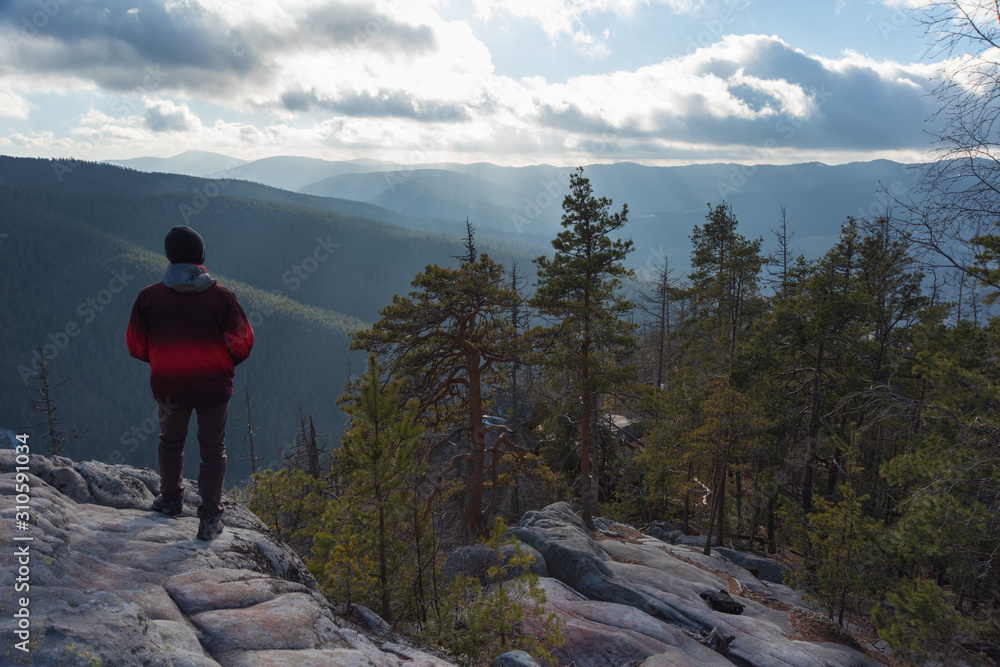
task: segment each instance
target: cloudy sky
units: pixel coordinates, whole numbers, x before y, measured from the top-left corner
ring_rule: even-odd
[[[935,106],[930,92],[938,64],[924,56],[928,44],[916,16],[906,9],[907,0],[280,0],[0,0],[0,154],[95,159],[174,155],[188,149],[210,150],[245,159],[279,155],[305,155],[333,160],[369,157],[409,163],[487,161],[502,164],[572,164],[627,160],[650,164],[733,161],[746,163],[843,162],[884,157],[905,161],[921,160],[929,146],[924,124]]]

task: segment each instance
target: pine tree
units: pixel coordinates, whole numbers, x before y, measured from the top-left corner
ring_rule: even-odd
[[[466,235],[462,242],[465,249],[465,254],[457,256],[450,256],[454,259],[460,260],[461,262],[472,263],[476,262],[478,255],[475,244],[475,228],[467,216],[465,223],[466,231]]]
[[[62,444],[71,438],[80,438],[84,434],[74,431],[66,431],[61,427],[62,421],[57,414],[59,408],[54,395],[55,390],[72,380],[72,376],[53,384],[50,378],[49,364],[42,345],[39,341],[36,351],[39,359],[39,369],[33,377],[38,386],[36,391],[37,396],[30,396],[33,410],[43,416],[43,421],[35,425],[40,426],[45,426],[46,430],[44,438],[49,443],[49,456],[61,456],[63,452]]]
[[[546,331],[559,342],[547,359],[548,366],[572,371],[580,397],[580,482],[584,521],[591,527],[598,509],[595,485],[598,470],[591,470],[596,398],[613,383],[631,375],[631,369],[614,364],[612,356],[635,348],[634,326],[623,319],[632,310],[632,304],[617,293],[623,279],[635,276],[623,263],[633,246],[631,240],[612,239],[610,235],[623,227],[627,221],[628,208],[625,204],[619,213],[610,213],[611,199],[594,197],[590,182],[580,168],[570,177],[570,192],[563,201],[562,230],[552,242],[555,252],[552,258],[545,256],[537,258],[538,274],[537,290],[530,303],[543,315],[557,321]]]
[[[255,435],[259,427],[255,426],[253,420],[253,413],[254,409],[251,400],[250,390],[248,385],[244,385],[245,393],[245,405],[247,412],[247,416],[245,421],[247,434],[245,439],[248,445],[248,452],[243,456],[249,459],[251,466],[251,475],[258,473],[258,455],[256,450]]]
[[[408,586],[393,585],[405,570],[402,565],[410,551],[408,535],[411,486],[407,482],[418,467],[418,450],[422,430],[418,422],[416,398],[403,407],[400,399],[401,385],[398,381],[383,383],[377,359],[372,355],[355,394],[343,401],[344,410],[351,419],[350,427],[342,437],[342,446],[337,452],[338,473],[344,485],[343,496],[334,500],[324,518],[325,528],[317,538],[312,568],[325,578],[321,581],[335,593],[343,593],[337,572],[327,567],[329,563],[350,561],[350,566],[358,570],[358,581],[365,577],[363,563],[370,562],[377,568],[373,575],[376,601],[383,618],[392,619],[399,611],[396,589],[408,590]]]
[[[771,277],[770,283],[776,293],[781,294],[787,292],[790,287],[791,270],[795,263],[796,259],[793,252],[791,241],[794,236],[794,231],[790,229],[786,206],[781,204],[780,211],[781,220],[778,228],[771,230],[778,245],[768,258],[768,264],[775,269],[768,272]]]
[[[762,427],[762,420],[742,394],[732,388],[727,375],[723,375],[714,382],[709,395],[702,407],[702,424],[688,434],[685,440],[694,449],[710,452],[712,460],[712,472],[711,503],[704,550],[705,555],[710,555],[714,529],[716,533],[713,540],[717,546],[722,546],[724,535],[724,519],[727,477],[731,467],[730,461],[738,456],[741,450],[749,449],[757,440],[757,433]]]
[[[864,304],[857,279],[859,260],[859,229],[855,220],[850,218],[843,226],[839,242],[820,259],[810,262],[798,261],[791,274],[793,288],[776,299],[771,319],[773,343],[781,359],[779,366],[780,381],[786,392],[794,395],[805,418],[804,431],[805,456],[800,481],[801,504],[805,515],[812,510],[814,480],[820,452],[820,441],[834,395],[828,386],[835,385],[841,388],[838,394],[842,396],[847,388],[844,382],[833,382],[833,378],[849,369],[848,356],[854,349],[854,344],[863,333],[861,326]]]
[[[439,444],[444,446],[463,436],[468,439],[469,449],[454,456],[444,472],[449,472],[461,462],[469,462],[464,511],[470,539],[489,529],[488,519],[496,506],[499,495],[495,486],[484,506],[484,494],[487,454],[490,454],[490,475],[495,482],[499,477],[500,453],[503,447],[516,448],[506,436],[507,426],[486,424],[483,418],[488,400],[486,391],[491,384],[499,384],[502,365],[512,362],[513,328],[509,320],[509,312],[520,296],[506,285],[504,268],[482,253],[472,262],[463,262],[457,270],[430,265],[412,281],[415,290],[406,297],[394,296],[393,303],[380,311],[382,318],[371,327],[353,334],[352,348],[369,350],[383,356],[395,375],[405,381],[407,395],[419,399],[419,410],[430,427],[447,429]],[[486,447],[489,433],[498,434],[491,446]]]
[[[846,455],[842,463],[846,479],[838,488],[840,498],[836,501],[818,498],[813,509],[798,530],[797,536],[800,549],[807,554],[803,567],[795,571],[792,578],[793,585],[810,590],[810,595],[826,607],[829,618],[843,626],[846,612],[867,594],[866,579],[872,578],[875,567],[881,558],[877,548],[878,523],[865,515],[862,507],[868,498],[857,491],[853,482],[860,470],[853,464],[858,446],[857,432],[852,430],[849,443],[845,443]]]
[[[506,527],[500,517],[495,517],[493,528],[483,545],[489,552],[492,561],[485,574],[485,586],[478,576],[459,574],[451,581],[424,628],[423,636],[430,641],[439,644],[477,664],[492,660],[508,651],[523,650],[547,666],[554,658],[551,649],[563,644],[560,619],[557,614],[545,611],[546,593],[539,583],[539,576],[529,569],[534,557],[523,550],[516,538],[506,536]]]
[[[319,440],[312,415],[306,415],[300,405],[296,412],[297,432],[295,436],[294,445],[282,458],[282,466],[292,470],[302,470],[316,479],[324,478],[329,465],[329,454]]]
[[[664,362],[672,356],[671,344],[673,335],[672,306],[679,299],[681,292],[672,276],[673,270],[670,265],[668,257],[664,256],[662,265],[656,268],[655,279],[651,292],[642,295],[642,302],[640,306],[645,313],[651,316],[654,329],[656,362],[654,387],[663,387]]]
[[[275,471],[269,468],[252,475],[248,486],[249,494],[247,507],[263,521],[276,535],[278,539],[289,544],[300,554],[308,554],[312,547],[315,535],[320,529],[322,517],[326,508],[324,496],[325,486],[324,480],[313,477],[303,470],[283,468]]]
[[[514,431],[515,441],[521,444],[527,409],[527,402],[525,385],[531,382],[530,368],[516,354],[509,365],[509,381],[510,423]],[[509,290],[519,296],[510,304],[509,319],[513,334],[519,341],[530,324],[531,318],[531,312],[521,296],[525,281],[523,274],[518,272],[518,267],[516,261],[511,264]],[[527,378],[521,373],[523,367],[529,372]]]
[[[951,663],[951,658],[960,652],[953,641],[957,635],[965,634],[975,630],[975,625],[962,617],[955,607],[954,597],[931,580],[917,578],[912,583],[907,582],[895,590],[887,593],[885,604],[874,607],[872,615],[877,627],[878,636],[894,649],[894,654],[918,664],[988,664],[992,661],[985,655],[966,655],[960,663]]]
[[[724,202],[709,210],[705,224],[694,228],[691,238],[693,245],[692,260],[691,289],[696,299],[702,302],[710,320],[720,349],[724,351],[727,372],[732,369],[740,334],[746,324],[748,303],[757,296],[759,276],[764,260],[761,254],[762,239],[750,240],[737,232],[738,222],[729,205]]]

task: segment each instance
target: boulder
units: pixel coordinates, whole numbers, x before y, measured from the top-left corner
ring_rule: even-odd
[[[76,664],[178,666],[336,665],[429,667],[452,664],[429,649],[412,645],[369,609],[331,605],[297,555],[246,509],[224,497],[226,530],[211,542],[196,541],[198,486],[189,480],[182,515],[170,518],[147,509],[158,490],[158,475],[149,469],[30,456],[30,522],[15,535],[30,544],[30,653],[24,654],[9,641],[0,651],[1,664],[63,665]],[[592,534],[566,503],[528,513],[511,532],[537,555],[534,570],[546,595],[545,610],[558,615],[566,642],[555,649],[559,663],[588,667],[626,664],[782,667],[870,667],[873,663],[847,645],[797,641],[785,608],[802,604],[795,591],[766,579],[774,573],[763,557],[716,549],[707,557],[699,549],[639,535],[629,527],[601,520],[602,532]],[[0,520],[14,526],[18,503],[11,450],[0,450]],[[481,548],[460,550],[450,568],[477,573],[484,561]],[[709,606],[699,595],[706,591],[724,591],[743,612],[737,616]],[[10,557],[0,560],[0,576],[14,582],[20,563]],[[497,665],[533,665],[525,655],[513,652],[498,659]],[[526,630],[542,631],[541,621],[529,617]]]
[[[459,574],[477,577],[484,586],[489,583],[488,570],[498,564],[492,550],[484,545],[474,545],[459,548],[451,552],[442,567],[442,575],[447,583]],[[518,549],[532,558],[532,562],[527,566],[528,570],[540,576],[548,576],[545,561],[539,552],[527,544],[520,543],[516,546],[503,546],[500,551],[501,557],[499,565],[508,565]],[[508,578],[516,576],[524,571],[524,567],[518,566],[507,571]]]
[[[590,600],[557,580],[547,578],[540,580],[547,597],[546,610],[558,614],[565,643],[554,650],[559,664],[580,667],[597,667],[618,666],[644,660],[653,655],[671,655],[675,662],[662,663],[673,665],[697,665],[707,667],[732,667],[732,663],[696,639],[697,634],[693,635],[678,625],[666,623],[629,605]]]
[[[673,543],[678,536],[684,535],[683,527],[678,521],[670,521],[666,522],[660,521],[654,521],[641,528],[640,532],[650,536],[664,541]]]
[[[780,584],[784,583],[786,574],[790,571],[788,567],[774,560],[758,554],[743,552],[723,547],[714,547],[713,551],[733,563],[742,567],[751,572],[762,581]]]
[[[505,653],[496,658],[493,664],[496,667],[540,667],[537,661],[529,654],[523,651],[518,650]]]
[[[681,535],[675,535],[671,543],[673,544],[694,547],[700,549],[704,547],[706,539],[705,536],[679,534]]]

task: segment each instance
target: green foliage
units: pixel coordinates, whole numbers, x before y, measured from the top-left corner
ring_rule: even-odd
[[[954,591],[963,596],[974,591],[977,598],[998,593],[998,577],[991,576],[989,564],[1000,542],[995,502],[982,494],[986,485],[1000,489],[1000,477],[995,470],[983,470],[982,451],[963,450],[937,443],[927,445],[919,451],[897,457],[885,465],[886,477],[891,481],[914,489],[901,516],[889,534],[892,556],[909,565],[920,563],[933,567],[935,571],[946,573]]]
[[[729,361],[725,367],[727,372],[732,365],[741,332],[746,325],[748,307],[757,296],[759,276],[764,260],[761,250],[762,239],[749,240],[737,232],[738,222],[730,206],[724,202],[709,210],[704,225],[695,227],[691,236],[693,247],[692,255],[691,292],[707,314],[703,321],[712,323],[709,327],[719,349]]]
[[[498,516],[485,545],[491,552],[492,562],[486,573],[487,582],[485,587],[478,577],[460,574],[452,580],[424,627],[423,637],[474,663],[489,661],[508,651],[523,650],[544,664],[552,664],[555,659],[551,651],[563,644],[559,618],[553,613],[546,613],[544,605],[546,598],[538,577],[527,568],[535,558],[520,548],[520,543],[513,537],[505,538],[506,526]]]
[[[616,481],[609,500],[602,504],[602,514],[605,518],[622,523],[640,524],[648,522],[652,517],[649,510],[650,508],[646,498],[646,489],[643,483],[644,471],[638,458],[629,451],[618,449],[612,459],[606,462],[605,473]]]
[[[818,499],[811,513],[805,517],[797,533],[797,545],[806,554],[802,566],[794,571],[789,582],[792,586],[806,589],[810,598],[814,599],[826,608],[830,620],[835,618],[842,626],[846,612],[857,610],[870,592],[872,580],[882,571],[879,565],[881,555],[877,548],[878,523],[865,516],[862,510],[862,504],[866,498],[859,495],[849,481],[840,486],[841,498],[835,502]]]
[[[241,497],[282,538],[304,554],[324,589],[336,599],[377,608],[390,622],[416,621],[433,639],[476,661],[517,645],[544,655],[536,639],[547,632],[541,590],[515,568],[496,525],[488,541],[496,562],[487,582],[459,577],[444,591],[435,588],[437,546],[429,500],[464,494],[469,535],[487,535],[501,490],[526,479],[561,499],[579,489],[586,520],[597,514],[597,492],[604,493],[605,516],[646,520],[678,518],[695,531],[722,526],[733,539],[753,538],[766,525],[768,546],[793,546],[805,559],[792,578],[840,621],[870,607],[884,639],[916,661],[954,658],[957,632],[995,642],[1000,576],[1000,322],[967,287],[975,278],[994,291],[1000,283],[1000,235],[985,224],[970,244],[972,263],[951,292],[937,272],[930,290],[909,237],[899,234],[889,219],[846,220],[835,245],[818,259],[793,261],[784,227],[779,291],[771,296],[760,292],[761,241],[742,237],[733,210],[723,201],[692,231],[692,271],[684,285],[673,285],[664,263],[639,350],[625,289],[633,276],[625,267],[632,243],[619,239],[629,210],[597,197],[580,169],[572,177],[553,256],[538,258],[538,284],[529,315],[502,264],[476,251],[471,224],[465,243],[362,219],[373,209],[231,181],[213,182],[220,194],[190,209],[208,181],[80,163],[56,179],[51,161],[0,159],[0,210],[4,210],[6,274],[0,281],[0,393],[0,424],[34,423],[25,379],[40,369],[35,343],[51,344],[53,378],[75,378],[60,406],[66,429],[88,432],[85,440],[66,444],[68,456],[155,465],[155,428],[146,367],[125,357],[121,333],[136,291],[163,275],[163,232],[183,220],[197,227],[207,241],[212,274],[237,292],[258,334],[253,358],[237,372],[263,407],[256,418],[265,470],[252,478]],[[298,432],[295,405],[316,416],[318,431],[337,432],[341,419],[327,389],[348,375],[348,345],[377,352],[398,380],[387,381],[373,359],[342,407],[351,420],[329,480],[277,467],[280,447]],[[601,436],[602,416],[614,409],[647,427],[633,450]],[[442,463],[442,449],[420,452],[420,421],[439,444],[456,448],[437,489],[425,479],[424,456]],[[656,387],[635,387],[635,363]],[[550,324],[519,334],[535,314]],[[484,421],[484,414],[512,415],[505,425]],[[108,281],[116,274],[132,276],[123,290]],[[309,256],[318,261],[315,272],[300,272]],[[336,256],[320,266],[317,246]],[[393,296],[415,275],[408,296]],[[234,477],[242,466],[231,443]],[[458,257],[458,269],[436,265]]]
[[[379,566],[371,555],[371,549],[363,548],[357,535],[338,533],[336,539],[331,532],[324,530],[316,534],[313,549],[313,556],[308,566],[323,590],[331,599],[345,602],[349,605],[357,604],[372,607],[381,603],[380,588],[378,578]],[[331,521],[340,518],[331,512],[325,518]]]
[[[416,498],[414,481],[422,472],[417,456],[422,430],[417,420],[416,398],[403,407],[400,400],[401,382],[395,381],[383,382],[377,359],[372,355],[353,395],[344,397],[344,411],[351,417],[350,428],[343,434],[341,447],[336,453],[336,474],[342,485],[342,494],[330,502],[323,518],[323,529],[317,536],[309,566],[326,591],[340,599],[374,606],[385,619],[397,619],[411,603],[411,575],[425,565],[419,562],[419,547],[414,551],[413,542],[426,525],[417,518],[415,526],[411,519]]]
[[[762,420],[743,394],[737,391],[731,386],[728,375],[723,375],[714,382],[708,396],[701,407],[701,423],[687,434],[683,444],[686,448],[685,458],[703,457],[712,459],[711,496],[711,508],[707,531],[710,535],[717,525],[716,544],[721,546],[724,542],[726,483],[732,462],[756,446],[757,433],[763,426]],[[710,553],[709,544],[710,540],[706,540],[705,555]]]
[[[274,472],[269,468],[262,472],[252,475],[247,491],[247,507],[263,521],[273,531],[279,539],[289,544],[300,554],[309,554],[314,537],[319,531],[326,504],[323,493],[326,483],[302,470],[280,469]]]
[[[589,353],[592,348],[578,349],[581,342],[606,353],[629,351],[635,347],[633,333],[636,327],[622,320],[631,312],[633,304],[618,293],[624,279],[633,278],[635,274],[624,266],[624,261],[633,248],[631,241],[611,238],[611,234],[623,228],[627,221],[627,204],[617,213],[610,213],[611,200],[593,196],[593,188],[580,167],[571,177],[570,191],[563,203],[562,230],[551,243],[555,251],[553,257],[541,256],[534,260],[538,267],[538,286],[531,303],[541,315],[557,319],[560,323],[549,331],[553,334],[575,344],[559,350],[557,358],[550,357],[552,365],[571,370],[581,376],[587,371],[587,386],[600,387],[609,381],[604,376],[622,373],[619,369]]]
[[[967,614],[995,600],[1000,591],[1000,578],[996,568],[1000,544],[1000,457],[1000,393],[997,389],[998,369],[993,360],[997,344],[997,320],[984,327],[963,320],[950,327],[938,327],[925,332],[913,368],[920,378],[924,394],[919,415],[925,426],[914,438],[911,447],[883,465],[884,478],[895,487],[906,490],[905,500],[889,534],[890,557],[915,578],[931,576],[955,595],[957,606]]]
[[[890,645],[899,657],[921,664],[938,664],[942,657],[946,660],[955,653],[952,638],[971,629],[971,624],[956,611],[953,597],[930,580],[918,578],[907,582],[901,582],[897,589],[886,594],[886,602],[873,608],[872,614],[877,626],[879,636]]]
[[[669,374],[670,383],[662,389],[648,388],[643,391],[643,409],[650,417],[651,426],[646,433],[645,446],[636,459],[638,467],[644,471],[644,492],[652,514],[656,518],[667,519],[679,516],[682,520],[691,509],[691,492],[702,487],[694,478],[697,470],[703,469],[708,459],[703,447],[694,447],[688,435],[698,425],[700,417],[699,410],[704,398],[704,388],[693,381],[689,368],[677,368]]]

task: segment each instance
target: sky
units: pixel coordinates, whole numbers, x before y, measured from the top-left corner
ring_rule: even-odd
[[[332,160],[371,158],[410,164],[441,162],[568,165],[626,161],[657,165],[721,162],[781,164],[818,161],[833,164],[882,158],[911,162],[926,160],[930,146],[927,123],[937,106],[932,92],[940,64],[927,54],[928,39],[908,0],[468,0],[0,0],[0,154],[90,160],[172,156],[194,148],[249,160],[278,155],[300,155]]]

